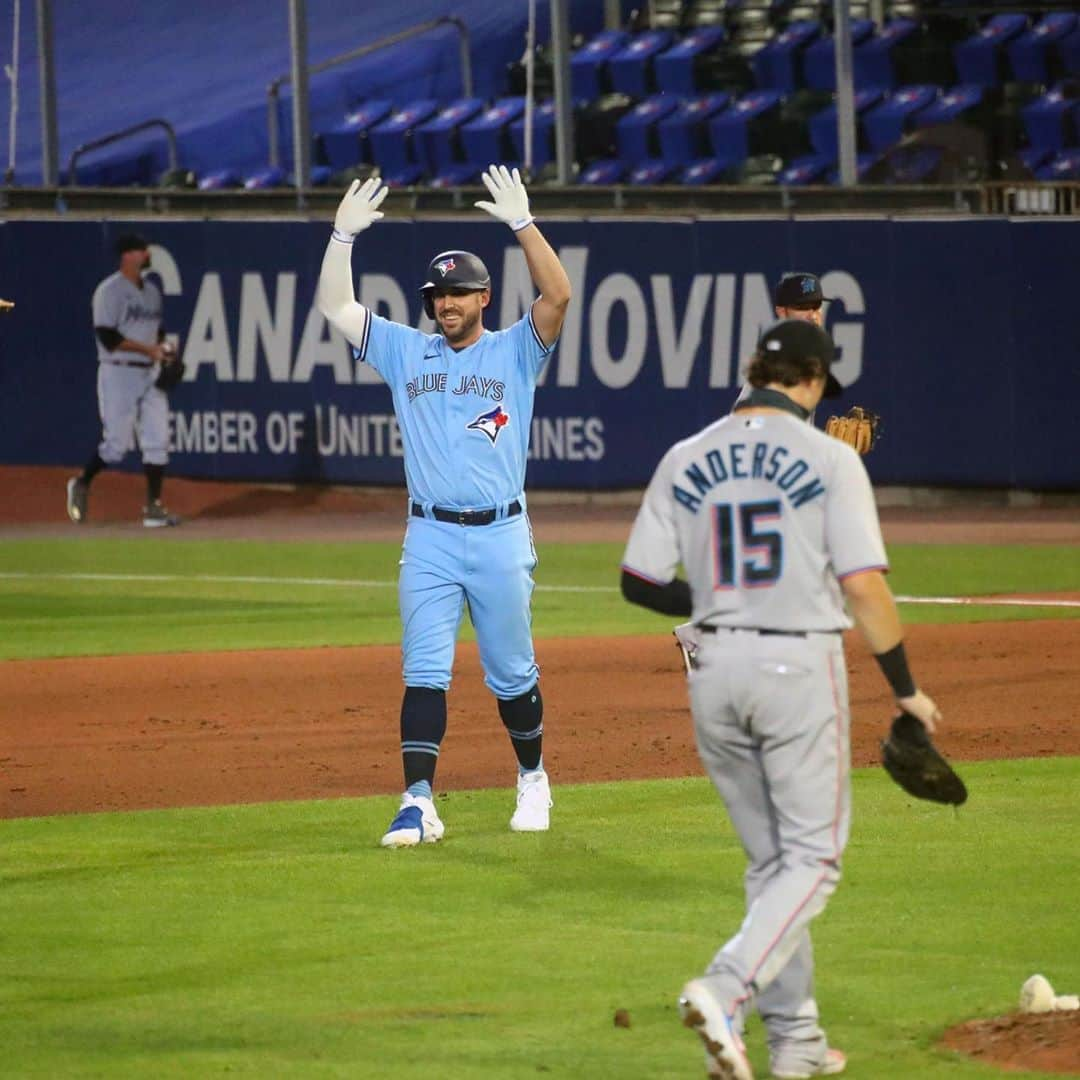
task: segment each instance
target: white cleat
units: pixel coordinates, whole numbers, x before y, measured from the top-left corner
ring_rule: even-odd
[[[517,807],[510,821],[510,829],[517,832],[529,832],[548,831],[550,823],[550,809],[553,805],[549,780],[546,772],[542,769],[520,775],[517,782]]]
[[[391,848],[415,846],[421,843],[432,843],[441,840],[445,832],[445,828],[439,817],[431,799],[414,796],[406,792],[402,797],[401,803],[398,811],[380,842],[381,846]]]
[[[785,1069],[781,1067],[773,1067],[770,1074],[777,1080],[807,1080],[812,1077],[837,1075],[845,1071],[847,1062],[845,1054],[840,1050],[831,1047],[826,1050],[825,1058],[821,1065],[808,1071],[797,1069]]]
[[[78,524],[84,523],[87,515],[88,493],[88,485],[79,477],[71,477],[67,482],[66,493],[67,497],[66,502],[67,513],[71,521]]]
[[[683,1024],[698,1034],[705,1048],[707,1075],[725,1080],[753,1080],[753,1074],[741,1039],[735,1031],[729,1018],[702,980],[692,980],[685,985],[679,999],[679,1009]]]

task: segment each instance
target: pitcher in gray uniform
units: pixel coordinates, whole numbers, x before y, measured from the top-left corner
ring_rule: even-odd
[[[621,584],[626,599],[670,615],[691,616],[700,644],[687,681],[699,755],[731,818],[749,860],[744,880],[747,913],[740,929],[720,948],[703,976],[687,982],[679,1002],[683,1022],[702,1037],[708,1075],[753,1080],[742,1039],[745,1016],[756,1006],[766,1026],[772,1076],[792,1078],[837,1074],[845,1068],[844,1054],[828,1045],[814,998],[810,924],[837,886],[849,827],[849,707],[841,631],[855,624],[865,637],[901,707],[933,731],[940,715],[934,702],[915,686],[906,662],[897,608],[884,577],[887,561],[869,477],[855,450],[804,422],[825,392],[835,354],[829,335],[811,322],[789,319],[774,324],[763,335],[748,369],[752,391],[736,410],[668,450],[648,486],[624,555]],[[681,562],[689,581],[675,577]]]
[[[154,384],[165,355],[162,294],[155,284],[142,276],[151,264],[147,241],[134,232],[118,236],[116,251],[119,262],[118,270],[101,281],[93,294],[92,309],[98,359],[97,391],[102,430],[102,440],[81,474],[67,481],[67,513],[78,524],[86,521],[90,486],[98,471],[121,462],[137,436],[146,478],[146,504],[143,510],[144,527],[172,526],[180,522],[162,505],[161,494],[168,454],[168,396]]]

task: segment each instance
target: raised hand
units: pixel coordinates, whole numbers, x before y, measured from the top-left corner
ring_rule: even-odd
[[[482,176],[482,180],[491,196],[493,201],[476,201],[474,207],[485,211],[506,224],[516,232],[532,224],[533,218],[529,211],[528,195],[517,168],[510,171],[505,166],[492,164]]]
[[[385,198],[389,190],[378,177],[372,177],[361,183],[358,179],[353,181],[340,203],[335,215],[334,230],[343,239],[348,240],[369,227],[385,215],[378,209]]]

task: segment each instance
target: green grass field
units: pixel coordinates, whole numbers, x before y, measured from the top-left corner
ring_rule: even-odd
[[[383,643],[397,642],[400,632],[395,584],[400,544],[340,544],[231,542],[79,539],[0,543],[0,658]],[[1074,547],[920,546],[891,547],[893,590],[898,594],[929,596],[987,595],[996,593],[1080,590],[1080,560]],[[534,624],[537,637],[655,633],[660,623],[656,615],[626,604],[617,590],[621,544],[543,545],[534,602]],[[940,622],[1080,616],[1080,609],[910,606],[902,609],[906,622]]]
[[[674,998],[741,918],[741,851],[706,780],[560,787],[551,833],[531,837],[508,833],[509,791],[452,792],[438,803],[449,832],[442,845],[388,852],[375,846],[393,802],[387,798],[22,820],[3,824],[1,1036],[5,1075],[147,1077],[241,1076],[507,1078],[678,1078],[702,1075],[698,1041],[678,1025]],[[820,1003],[834,1041],[849,1053],[852,1078],[985,1078],[991,1071],[933,1047],[941,1030],[954,1021],[1010,1011],[1025,977],[1040,970],[1061,990],[1080,988],[1080,925],[1071,912],[1078,872],[1076,838],[1080,758],[966,765],[973,798],[959,813],[904,798],[877,769],[855,774],[855,822],[841,886],[815,928]],[[756,1021],[748,1033],[756,1069],[768,1070]],[[612,1025],[616,1008],[630,1011],[629,1030]]]
[[[439,796],[448,839],[418,850],[387,852],[375,846],[395,802],[386,798],[11,820],[0,823],[0,1047],[0,1074],[22,1077],[261,1077],[642,1078],[702,1076],[700,1048],[676,1020],[675,997],[741,919],[742,854],[706,780],[557,787],[553,830],[537,837],[509,834],[510,791],[454,792]],[[934,1049],[936,1038],[952,1022],[1010,1011],[1024,978],[1040,970],[1063,992],[1080,991],[1080,924],[1075,916],[1080,758],[965,764],[972,799],[959,813],[908,800],[877,769],[855,773],[855,824],[841,887],[816,927],[819,1001],[832,1038],[847,1051],[854,1080],[991,1077],[994,1070]],[[0,543],[0,658],[397,641],[396,546],[93,539]],[[926,596],[1079,590],[1080,564],[1075,548],[910,546],[890,548],[895,592]],[[620,544],[544,545],[534,606],[536,635],[655,633],[668,622],[624,604],[617,591]],[[908,622],[1077,617],[1077,609],[906,607]],[[759,1027],[750,1027],[755,1068],[766,1074]],[[630,1011],[630,1029],[612,1025],[616,1008]]]

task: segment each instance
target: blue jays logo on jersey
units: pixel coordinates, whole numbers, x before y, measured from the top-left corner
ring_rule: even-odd
[[[466,426],[468,430],[478,430],[488,437],[492,444],[496,442],[499,432],[510,422],[510,415],[499,406],[494,409],[480,415]]]
[[[455,268],[455,262],[453,258],[447,258],[436,263],[435,267],[440,273],[442,277],[445,277],[447,273]]]

